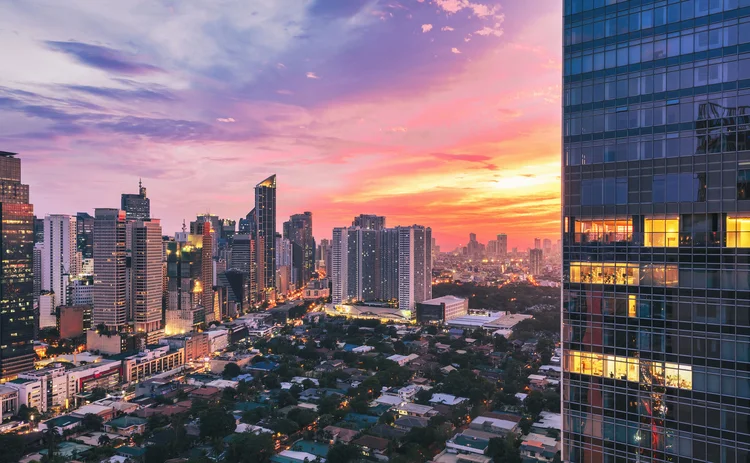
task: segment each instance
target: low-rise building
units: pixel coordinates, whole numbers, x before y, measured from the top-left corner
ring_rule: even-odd
[[[46,391],[43,388],[42,381],[38,379],[22,378],[18,378],[4,384],[5,386],[14,389],[18,391],[18,406],[24,405],[30,408],[35,408],[41,412],[47,411]]]
[[[532,433],[524,437],[520,449],[521,456],[524,463],[549,463],[553,461],[556,455],[560,450],[560,442],[553,438],[540,434]]]
[[[104,423],[104,429],[106,432],[115,433],[124,436],[132,436],[135,434],[141,434],[145,433],[147,420],[142,418],[130,416],[123,416]]]
[[[209,351],[212,353],[223,352],[228,346],[228,331],[225,329],[217,329],[213,330],[206,331],[209,341]]]
[[[442,323],[468,314],[468,299],[465,299],[450,295],[423,301],[416,304],[416,313],[417,321],[421,323]]]
[[[126,357],[122,362],[123,377],[123,381],[130,384],[140,382],[156,374],[176,370],[185,364],[185,358],[184,349],[173,349],[168,346],[160,346],[151,348],[143,352]]]
[[[469,425],[469,428],[472,429],[486,432],[500,436],[504,436],[510,433],[513,434],[517,433],[518,429],[518,423],[514,421],[483,416],[479,416],[473,420]]]
[[[480,438],[459,433],[455,435],[446,442],[446,449],[450,452],[464,454],[473,454],[484,455],[489,445],[489,439]]]
[[[435,393],[429,401],[432,404],[440,404],[445,405],[451,407],[456,407],[466,403],[468,403],[468,398],[453,396],[455,395],[440,393]]]
[[[208,357],[210,352],[210,346],[208,333],[203,332],[201,333],[191,333],[176,335],[165,337],[159,340],[159,345],[167,345],[173,350],[184,349],[185,362],[189,362],[202,360]]]
[[[18,390],[5,386],[0,386],[0,423],[6,419],[16,414],[20,405],[19,406],[18,394]]]
[[[42,385],[42,400],[46,405],[38,410],[43,412],[53,409],[67,409],[70,405],[70,397],[68,393],[68,379],[66,367],[59,363],[53,363],[41,369],[25,372],[18,375],[18,379],[26,379],[39,380]]]

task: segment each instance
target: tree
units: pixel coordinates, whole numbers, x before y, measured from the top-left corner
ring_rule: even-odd
[[[234,417],[220,408],[211,408],[200,417],[200,434],[201,438],[222,438],[232,433],[236,427],[236,423]]]
[[[225,461],[229,463],[265,463],[269,462],[271,457],[274,453],[274,444],[272,435],[266,433],[262,433],[257,435],[252,433],[243,433],[233,437],[228,446],[225,457]]]
[[[524,403],[527,410],[530,415],[535,418],[544,410],[545,402],[544,396],[541,392],[537,391],[531,391],[526,399]]]
[[[225,365],[222,375],[224,379],[231,379],[236,377],[241,374],[241,369],[235,362],[230,362]]]
[[[107,395],[107,391],[104,389],[99,387],[95,387],[91,392],[91,397],[88,399],[92,402],[105,398]]]
[[[528,435],[533,425],[533,421],[527,417],[523,417],[520,422],[519,426],[521,430],[524,435]]]
[[[300,408],[296,408],[287,413],[287,419],[291,420],[297,423],[300,428],[303,428],[313,423],[317,418],[317,413],[313,411],[305,409]]]
[[[270,429],[276,432],[287,435],[291,435],[295,433],[300,429],[297,423],[289,419],[281,418],[273,420],[270,425],[269,424]]]
[[[167,446],[159,445],[151,445],[146,447],[145,459],[145,463],[162,463],[170,458],[169,450]]]
[[[522,461],[519,450],[516,444],[513,434],[509,434],[505,437],[501,437],[490,439],[488,447],[485,453],[488,456],[493,458],[494,462],[499,463],[521,463]]]
[[[418,404],[423,405],[427,405],[429,404],[429,400],[432,398],[433,394],[430,390],[424,389],[420,389],[417,393],[415,397],[415,402]]]
[[[87,430],[94,431],[99,431],[102,427],[103,423],[103,419],[101,416],[91,413],[87,413],[83,418],[81,423]]]
[[[0,434],[0,450],[0,463],[14,463],[19,461],[25,452],[25,445],[23,437],[15,434]]]
[[[294,396],[290,392],[286,391],[281,391],[277,397],[277,401],[278,405],[282,408],[291,405],[295,405],[298,403]]]
[[[110,437],[106,434],[101,434],[98,439],[98,443],[100,446],[104,446],[109,445],[111,441]]]
[[[54,459],[54,455],[57,448],[57,443],[61,436],[56,426],[52,426],[47,428],[43,431],[43,435],[47,448],[48,452],[47,456],[49,460]]]
[[[328,463],[348,463],[358,458],[361,454],[359,448],[353,445],[343,444],[335,444],[329,451],[326,459]]]

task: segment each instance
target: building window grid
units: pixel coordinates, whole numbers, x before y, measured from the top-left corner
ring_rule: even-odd
[[[688,246],[683,246],[681,242],[682,249],[679,249],[680,253],[679,256],[686,259],[687,264],[685,268],[693,268],[689,263],[693,261],[693,265],[700,264],[697,266],[701,269],[700,260],[703,259],[703,262],[707,261],[709,256],[706,255],[706,249],[709,246],[703,244],[696,246],[693,242]],[[713,188],[709,180],[709,186],[712,190],[707,196],[708,201],[721,201],[727,199],[737,200],[737,184],[731,185],[731,189],[725,184],[714,185]],[[702,445],[706,450],[711,445],[716,444],[716,440],[712,441],[710,437],[697,437],[692,434],[688,434],[691,430],[689,425],[687,431],[675,431],[672,435],[673,440],[680,438],[684,435],[688,442],[693,441],[698,442],[695,448],[700,448]],[[638,247],[642,250],[638,254],[645,260],[650,258],[653,256],[663,255],[665,259],[670,255],[661,252],[659,249],[645,249],[641,247],[641,243],[634,243],[631,241],[627,241],[623,243],[619,242],[614,243],[614,247],[622,247],[627,250],[633,247]],[[727,242],[720,251],[722,258],[729,255],[741,257],[744,259],[742,263],[747,262],[747,250],[740,248],[730,248]],[[646,171],[649,169],[653,169],[653,165],[657,163],[658,157],[657,160],[637,161],[630,161],[625,165],[630,169],[631,165],[636,172],[640,170]],[[640,297],[649,297],[652,288],[638,287],[627,287],[626,289],[629,295],[633,291]],[[632,457],[632,453],[626,453],[618,451],[609,452],[614,449],[613,446],[608,444],[603,445],[609,449],[605,452],[618,458],[622,461]],[[599,449],[596,445],[586,444],[578,438],[571,440],[575,447],[585,449],[589,452],[594,451],[598,451]],[[707,315],[702,317],[701,319],[697,312],[691,315],[691,318],[695,319],[697,323],[705,323],[707,327],[710,325],[718,328],[722,325],[716,323],[715,318],[712,324],[707,317]],[[739,338],[739,335],[724,334],[720,334],[718,338],[714,337],[713,339],[717,339],[721,341],[722,345],[722,358],[724,355],[723,343],[735,341]],[[569,191],[570,185],[566,178],[566,190],[565,205],[580,204],[580,201],[575,201],[574,196]],[[694,430],[708,434],[707,430],[717,433],[721,433],[721,429],[710,424],[706,424],[705,426],[696,426]],[[706,167],[705,171],[709,173],[719,171],[723,168],[719,163],[718,166],[712,166],[709,164],[717,164],[710,159],[706,158],[705,163]],[[687,337],[692,335],[693,338],[706,340],[711,339],[709,334],[706,334],[706,331],[700,330],[702,331],[695,331],[691,333],[687,333]],[[670,302],[676,303],[684,301],[687,303],[693,302],[694,298],[688,297],[670,296],[674,299]],[[724,413],[739,413],[740,408],[722,405],[720,408]],[[735,98],[742,95],[741,93],[735,92],[718,93],[722,99],[726,97],[731,98]],[[686,136],[681,138],[689,139],[694,136],[697,137],[703,134],[695,131],[683,131]],[[724,304],[734,305],[736,312],[740,312],[740,307],[737,306],[737,301],[726,300],[723,300]],[[579,323],[577,322],[571,322],[570,315],[572,314],[565,312],[565,323],[569,326],[573,326],[573,323]],[[591,381],[581,381],[573,380],[569,383],[586,386],[590,385]],[[605,141],[595,142],[586,142],[577,144],[579,147],[584,146],[584,143],[588,143],[589,147],[596,143],[603,147]],[[691,399],[681,398],[674,398],[679,403],[693,404],[690,400]],[[680,455],[688,457],[697,457],[700,455],[692,455],[692,447],[687,455],[685,452],[679,452]],[[720,152],[734,153],[734,150],[727,149],[726,145],[722,144]],[[579,167],[573,168],[570,167],[566,168],[566,173],[574,169],[578,169],[579,173],[583,173],[583,166]],[[715,375],[711,380],[710,386],[716,390],[717,385]],[[725,448],[733,450],[733,446],[725,442]],[[577,252],[582,253],[585,246],[581,243],[580,248]],[[566,292],[569,292],[571,288],[571,284],[566,284]],[[723,391],[725,390],[723,382],[721,382],[719,391]],[[664,423],[672,423],[676,426],[677,421],[670,421],[667,419]],[[608,244],[600,242],[599,241],[596,246],[607,246]],[[708,376],[705,381],[705,388],[709,387]],[[623,388],[618,388],[618,390],[625,392],[629,391],[629,389]],[[747,416],[749,411],[742,408],[742,412]],[[566,147],[575,146],[577,145],[574,143],[568,143]],[[696,371],[700,377],[700,367],[696,367]],[[734,351],[738,353],[740,349],[735,345]],[[658,320],[658,317],[648,317],[648,319]],[[675,290],[669,291],[668,289],[667,293],[678,293]],[[736,415],[735,417],[735,427],[738,426]],[[695,356],[691,345],[691,356]],[[650,200],[643,198],[645,199],[640,202],[645,203]],[[566,84],[566,87],[569,87],[577,84]],[[660,140],[667,140],[666,136],[663,138],[656,138]],[[619,461],[613,458],[605,461]],[[629,199],[628,203],[638,202],[640,201],[633,201]],[[729,232],[729,227],[727,227],[722,229]],[[640,208],[639,212],[642,213],[645,208]],[[583,414],[578,416],[582,419],[585,419]],[[695,100],[691,99],[689,103],[695,103]],[[706,356],[704,360],[708,361],[710,357]],[[695,70],[696,66],[692,67],[695,76]],[[653,140],[655,136],[651,135],[650,139]],[[628,205],[623,210],[629,210]],[[567,246],[571,246],[571,243],[566,243]],[[738,181],[736,175],[734,181]],[[601,215],[593,215],[597,217],[601,217]],[[708,268],[708,262],[704,265]],[[686,334],[683,330],[682,334],[685,336]],[[591,346],[596,350],[597,346]],[[706,156],[711,156],[715,154],[709,154]],[[737,440],[731,436],[730,439]],[[708,128],[706,128],[706,133],[708,133]],[[740,159],[735,158],[735,162]],[[706,375],[708,375],[709,371],[706,371]],[[570,437],[570,432],[566,434]],[[729,377],[737,378],[735,376],[730,376]],[[706,418],[702,419],[705,423]],[[678,309],[672,309],[676,312]],[[685,146],[687,146],[687,142],[685,142]],[[616,158],[612,160],[616,162]],[[594,207],[594,209],[598,209],[598,207]],[[619,208],[617,212],[621,212]],[[682,208],[679,212],[683,212]],[[702,336],[698,336],[699,332]],[[707,369],[710,367],[702,367]],[[566,376],[571,377],[567,373]],[[727,377],[726,373],[723,377]],[[701,345],[699,340],[698,345]],[[707,407],[704,402],[704,407]],[[639,319],[645,317],[638,317]],[[740,453],[736,455],[739,457]],[[695,382],[698,383],[699,379]],[[696,141],[696,147],[698,142]],[[739,152],[737,156],[740,156]],[[719,156],[719,162],[721,159]],[[600,209],[604,209],[602,206]],[[569,261],[571,259],[565,259]],[[705,322],[701,321],[705,319]],[[646,142],[649,138],[647,137]],[[727,460],[731,461],[735,460]]]

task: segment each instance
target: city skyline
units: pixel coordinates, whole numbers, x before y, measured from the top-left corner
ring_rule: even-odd
[[[500,233],[508,233],[508,247],[530,247],[529,228],[539,236],[559,236],[559,5],[533,16],[518,2],[435,0],[396,3],[353,1],[337,7],[321,1],[302,8],[281,2],[257,3],[257,15],[238,15],[232,5],[224,5],[221,12],[187,5],[93,5],[73,2],[45,7],[43,14],[28,5],[8,4],[0,21],[0,55],[17,64],[0,76],[0,146],[22,156],[38,217],[117,206],[121,193],[136,193],[138,177],[148,189],[152,217],[161,218],[165,234],[179,231],[182,221],[205,211],[237,220],[251,208],[253,183],[272,174],[279,175],[278,230],[285,218],[307,209],[315,215],[313,235],[320,240],[361,213],[386,215],[392,225],[429,224],[443,250],[455,248],[472,230],[484,241]],[[101,15],[119,18],[105,30],[95,19]],[[55,74],[40,72],[36,62],[55,68]],[[69,181],[85,171],[87,182]],[[526,77],[517,80],[519,66]]]

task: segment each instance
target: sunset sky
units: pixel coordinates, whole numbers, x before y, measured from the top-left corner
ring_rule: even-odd
[[[472,0],[322,0],[154,1],[28,0],[0,4],[0,150],[21,153],[24,183],[29,183],[36,214],[90,212],[96,207],[118,207],[121,192],[136,192],[139,176],[148,189],[153,216],[162,219],[165,235],[177,232],[182,222],[206,211],[236,220],[252,209],[254,184],[272,173],[278,174],[278,225],[294,212],[313,211],[316,239],[330,237],[333,226],[347,226],[358,213],[386,214],[388,225],[427,224],[444,251],[466,242],[472,230],[484,242],[501,232],[509,234],[509,246],[529,247],[536,236],[557,239],[559,233],[561,1]]]

